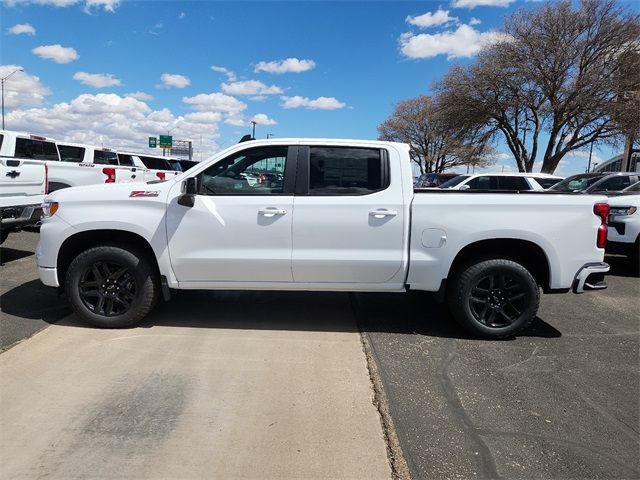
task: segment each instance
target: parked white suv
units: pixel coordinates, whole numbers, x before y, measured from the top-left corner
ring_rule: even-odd
[[[441,184],[439,188],[445,189],[462,190],[493,190],[516,191],[545,190],[563,179],[563,177],[548,174],[536,173],[483,173],[485,174],[460,175],[449,180]]]
[[[609,203],[610,207],[608,240],[606,249],[607,253],[621,254],[626,255],[634,262],[636,268],[638,268],[639,257],[640,253],[640,181],[623,190],[620,195],[613,196],[609,198]]]

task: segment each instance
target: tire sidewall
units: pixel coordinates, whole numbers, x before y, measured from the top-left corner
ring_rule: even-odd
[[[114,246],[102,246],[87,250],[78,255],[69,268],[66,278],[65,288],[71,304],[75,311],[86,321],[92,325],[104,328],[121,328],[133,325],[141,318],[140,311],[144,306],[147,296],[153,292],[153,280],[150,270],[144,261],[144,257],[122,248]],[[129,310],[121,315],[109,317],[96,314],[85,305],[80,296],[79,289],[79,282],[85,271],[93,264],[102,261],[118,263],[129,268],[136,282],[136,295]]]
[[[468,266],[457,279],[455,302],[456,302],[454,315],[459,322],[466,328],[476,334],[486,338],[503,338],[512,336],[526,327],[535,317],[539,304],[539,288],[534,278],[525,267],[513,261],[505,259],[490,259]],[[502,327],[489,327],[476,319],[470,307],[469,300],[472,290],[482,277],[499,272],[504,272],[511,276],[519,282],[526,296],[526,302],[525,307],[518,319],[508,326]]]

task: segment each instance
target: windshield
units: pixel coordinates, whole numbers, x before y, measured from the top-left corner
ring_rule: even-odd
[[[599,175],[579,174],[567,178],[551,187],[549,190],[563,192],[570,192],[583,191],[600,180],[603,177]]]
[[[450,188],[454,187],[458,185],[471,176],[469,175],[460,175],[445,182],[439,185],[439,188]]]
[[[624,189],[623,192],[640,192],[640,181],[637,182]]]

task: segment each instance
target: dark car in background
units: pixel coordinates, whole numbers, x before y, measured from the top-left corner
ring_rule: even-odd
[[[548,189],[549,191],[562,192],[564,193],[569,192],[594,193],[619,192],[632,185],[640,180],[640,173],[636,172],[621,173],[601,172],[599,173],[587,173],[570,176]]]
[[[452,173],[426,173],[419,176],[413,187],[420,188],[439,187],[443,183],[452,179],[458,176],[460,174]]]

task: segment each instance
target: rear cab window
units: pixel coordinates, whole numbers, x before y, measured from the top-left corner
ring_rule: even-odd
[[[157,170],[172,170],[167,160],[162,158],[145,156],[139,156],[140,160],[142,161],[146,168]]]
[[[83,161],[85,153],[85,149],[81,147],[66,145],[58,145],[60,156],[62,161],[73,162],[79,163]]]
[[[117,154],[118,160],[120,165],[123,166],[127,166],[134,167],[135,165],[132,155],[124,154]]]
[[[389,185],[388,160],[380,149],[368,148],[334,147],[314,147],[309,148],[309,195],[366,195],[386,189]]]
[[[97,164],[118,165],[118,160],[117,155],[114,151],[95,150],[94,152],[93,163]]]
[[[16,140],[15,156],[20,157],[41,160],[58,161],[59,157],[58,150],[55,143],[44,140],[18,137]]]

